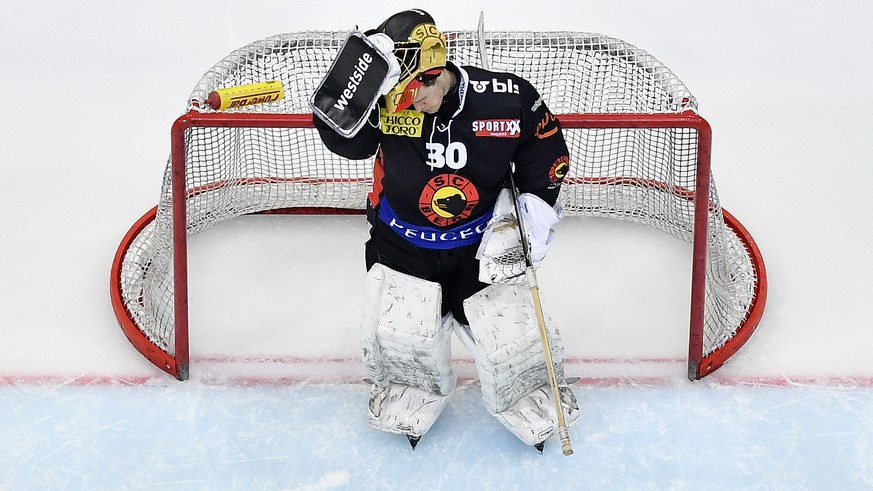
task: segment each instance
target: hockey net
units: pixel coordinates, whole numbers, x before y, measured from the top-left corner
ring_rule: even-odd
[[[697,112],[696,100],[677,77],[650,54],[620,40],[596,34],[572,32],[488,32],[483,43],[492,70],[517,73],[538,88],[551,111],[560,118],[570,151],[571,167],[560,194],[566,213],[619,219],[647,224],[693,245],[688,377],[696,380],[714,371],[748,339],[761,317],[766,297],[766,278],[763,261],[755,243],[742,225],[721,207],[710,171],[711,128]],[[308,101],[346,38],[348,32],[303,32],[284,34],[257,41],[231,53],[203,76],[189,98],[187,110],[173,125],[171,155],[164,176],[159,203],[131,228],[117,251],[112,270],[111,295],[116,316],[132,344],[155,365],[180,379],[188,378],[187,238],[220,222],[240,215],[275,210],[297,213],[362,213],[372,181],[372,160],[346,160],[325,149],[312,125]],[[279,101],[221,111],[211,110],[205,101],[212,90],[271,80],[281,80],[285,96]],[[449,58],[459,64],[481,66],[480,39],[475,31],[448,31]]]

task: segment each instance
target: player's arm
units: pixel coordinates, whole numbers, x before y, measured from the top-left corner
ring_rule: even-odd
[[[361,129],[353,137],[348,138],[336,132],[334,128],[317,116],[313,114],[313,122],[323,142],[331,152],[349,159],[364,159],[373,156],[376,152],[379,145],[381,132],[378,126],[378,108],[373,108]]]
[[[514,155],[515,167],[514,178],[520,192],[535,195],[551,206],[555,204],[560,190],[560,185],[570,168],[569,154],[560,123],[548,108],[536,89],[522,79],[519,83],[522,117],[522,144]]]
[[[543,260],[554,239],[553,227],[563,216],[561,205],[557,203],[561,183],[569,168],[568,151],[559,122],[548,109],[536,90],[527,82],[519,80],[522,119],[522,143],[514,157],[513,181],[519,192],[517,209],[522,215],[531,260],[535,266]],[[503,189],[486,230],[476,257],[480,259],[480,280],[487,283],[516,283],[524,280],[527,264],[518,253],[522,249],[515,206],[512,202],[511,193]]]

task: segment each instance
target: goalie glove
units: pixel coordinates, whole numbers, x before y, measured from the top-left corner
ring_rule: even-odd
[[[393,53],[394,42],[387,35],[379,33],[366,36],[358,31],[352,31],[349,35],[329,70],[310,99],[310,106],[314,114],[324,121],[337,133],[347,138],[351,138],[357,134],[366,122],[372,109],[379,97],[389,92],[397,83],[400,73],[399,63]]]
[[[388,61],[388,70],[382,83],[379,90],[380,95],[384,95],[388,93],[397,85],[401,71],[399,63],[393,52],[394,48],[394,42],[387,34],[381,33],[375,33],[366,37],[371,43],[382,55]]]
[[[476,257],[480,260],[479,281],[492,284],[496,283],[515,284],[525,281],[526,262],[515,211],[510,191],[504,188],[498,197],[493,214],[487,225]],[[534,194],[524,193],[519,196],[518,201],[530,251],[530,258],[535,268],[544,259],[554,240],[554,232],[552,228],[563,216],[562,205],[550,206]]]

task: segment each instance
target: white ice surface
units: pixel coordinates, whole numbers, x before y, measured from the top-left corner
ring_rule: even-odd
[[[361,217],[246,217],[214,228],[191,240],[192,381],[177,383],[144,360],[121,334],[108,301],[109,267],[116,247],[132,223],[156,203],[169,147],[169,128],[201,74],[229,52],[253,40],[282,32],[374,26],[390,13],[412,5],[395,2],[327,1],[305,9],[295,2],[241,1],[17,2],[0,17],[0,253],[0,489],[153,489],[172,486],[200,489],[408,488],[418,476],[434,489],[526,489],[546,482],[554,489],[870,489],[873,485],[873,395],[871,242],[873,99],[873,7],[862,1],[608,2],[446,2],[425,6],[445,29],[472,29],[484,9],[487,30],[588,30],[624,39],[654,54],[688,85],[714,130],[713,171],[722,204],[750,230],[765,256],[770,283],[767,311],[753,338],[723,368],[701,383],[685,381],[691,246],[642,227],[594,219],[569,219],[560,224],[558,241],[540,273],[544,300],[554,312],[581,381],[576,387],[584,415],[573,431],[576,455],[565,459],[553,442],[542,457],[519,445],[481,408],[469,364],[458,360],[467,384],[417,450],[365,427],[365,387],[359,381],[357,326],[365,228]]]

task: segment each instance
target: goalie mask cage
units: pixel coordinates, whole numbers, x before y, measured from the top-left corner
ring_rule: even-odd
[[[746,342],[760,320],[766,299],[766,275],[760,251],[745,228],[721,207],[710,171],[711,129],[697,111],[696,99],[670,70],[646,52],[620,40],[596,34],[571,32],[488,32],[483,43],[492,70],[513,72],[531,81],[561,121],[570,152],[571,168],[560,193],[566,214],[608,217],[647,224],[693,245],[688,379],[700,379],[719,367]],[[349,32],[298,32],[266,38],[232,52],[205,74],[189,97],[187,110],[171,127],[171,149],[158,204],[133,225],[118,248],[111,270],[111,301],[125,335],[149,361],[181,380],[188,378],[187,238],[222,221],[245,214],[277,210],[290,213],[363,213],[372,178],[372,160],[347,160],[331,153],[322,143],[312,124],[308,101],[338,52]],[[285,88],[280,101],[223,111],[210,110],[205,101],[212,90],[279,79]],[[480,65],[480,39],[475,31],[446,31],[450,59],[461,65]]]

